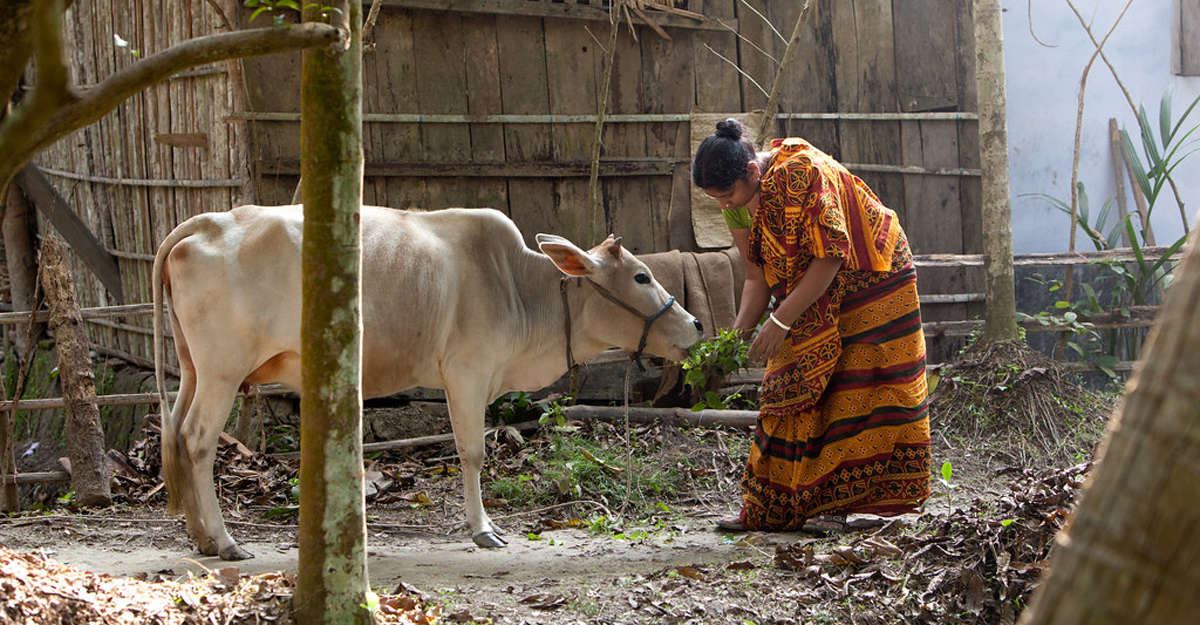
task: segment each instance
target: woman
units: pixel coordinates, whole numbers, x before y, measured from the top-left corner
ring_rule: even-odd
[[[756,431],[742,483],[743,506],[740,515],[717,522],[728,530],[835,531],[845,527],[848,512],[889,516],[914,511],[929,495],[929,430],[926,405],[925,352],[912,256],[895,213],[884,206],[864,183],[829,156],[798,137],[774,141],[770,152],[756,153],[738,120],[728,119],[698,147],[692,166],[693,182],[720,203],[747,270],[735,327],[748,337],[762,323],[750,346],[750,359],[766,363]]]

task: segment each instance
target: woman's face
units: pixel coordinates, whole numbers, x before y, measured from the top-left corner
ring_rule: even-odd
[[[735,182],[733,186],[723,190],[712,188],[703,189],[705,193],[717,201],[723,209],[730,210],[749,205],[759,191],[759,184],[760,176],[759,169],[756,163],[752,162],[747,165],[747,175]]]

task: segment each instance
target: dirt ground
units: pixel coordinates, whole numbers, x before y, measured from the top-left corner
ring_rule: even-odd
[[[508,531],[508,547],[497,551],[476,548],[463,525],[459,478],[449,444],[383,454],[368,472],[368,566],[372,587],[383,596],[380,622],[569,623],[1013,623],[1025,605],[1090,465],[1091,446],[1112,405],[1097,403],[1085,418],[1092,434],[1063,443],[1077,461],[1000,450],[985,440],[939,429],[955,399],[942,396],[943,410],[934,412],[934,494],[923,512],[893,519],[852,517],[856,530],[831,535],[721,532],[713,521],[738,509],[738,483],[749,434],[744,431],[651,425],[587,424],[570,436],[590,437],[604,447],[629,450],[653,464],[685,468],[686,481],[651,503],[594,500],[587,483],[563,494],[561,501],[522,506],[489,500],[492,518]],[[288,462],[224,446],[221,457],[223,511],[234,535],[256,558],[232,564],[194,553],[181,520],[168,518],[154,462],[156,440],[153,434],[128,453],[124,478],[117,478],[119,503],[105,510],[75,510],[64,504],[0,519],[0,616],[13,622],[200,623],[288,622],[292,579],[298,558],[294,513],[266,519],[264,513],[288,504],[286,493],[295,468]],[[543,431],[518,440],[501,434],[490,441],[486,482],[520,474],[544,481],[550,467],[533,463],[551,444]]]

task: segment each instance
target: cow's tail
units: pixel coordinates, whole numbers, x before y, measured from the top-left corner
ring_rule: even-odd
[[[161,438],[162,474],[168,493],[168,513],[177,515],[183,512],[181,494],[190,491],[190,474],[185,468],[181,454],[187,454],[179,435],[181,415],[175,415],[168,398],[165,379],[166,343],[165,339],[166,309],[165,300],[170,300],[164,288],[169,280],[164,278],[167,256],[178,242],[190,233],[188,228],[181,226],[172,231],[161,244],[155,256],[152,273],[152,308],[155,373],[161,419]],[[180,335],[175,340],[185,340]]]

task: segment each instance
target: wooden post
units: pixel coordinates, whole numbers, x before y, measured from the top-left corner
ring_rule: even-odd
[[[76,502],[85,506],[105,506],[111,503],[110,470],[105,456],[103,438],[96,401],[95,375],[81,316],[74,294],[74,284],[64,264],[61,244],[54,236],[44,238],[41,255],[42,282],[51,315],[49,324],[54,334],[59,364],[59,377],[66,403],[68,451]]]
[[[782,86],[786,81],[793,79],[786,71],[793,57],[805,23],[810,13],[811,0],[806,0],[798,17],[784,52],[764,110],[757,129],[756,140],[760,146],[770,141],[774,136],[775,111]]]

